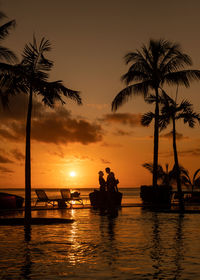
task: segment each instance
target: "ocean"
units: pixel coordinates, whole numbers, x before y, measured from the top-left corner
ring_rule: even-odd
[[[124,204],[141,203],[140,196],[140,189],[138,188],[119,188],[119,192],[120,190],[123,194],[123,198],[122,203]],[[84,202],[84,204],[89,204],[89,193],[93,191],[96,188],[81,188],[79,189],[71,189],[70,188],[71,192],[77,191],[80,192],[82,198]],[[49,198],[59,198],[61,197],[60,190],[59,188],[46,188],[44,189]],[[12,188],[6,189],[7,188],[2,189],[1,187],[0,191],[10,193],[24,197],[25,197],[25,192],[24,188],[20,188],[16,189],[17,188],[10,189]],[[32,194],[31,192],[32,200],[33,205],[34,203],[35,202],[37,197],[35,192],[35,188],[32,188]]]
[[[195,279],[200,279],[200,214],[183,214],[161,213],[145,210],[140,207],[122,207],[115,216],[102,215],[99,211],[88,208],[33,211],[33,217],[48,217],[71,218],[75,220],[73,224],[43,225],[31,225],[31,233],[29,242],[26,237],[26,229],[22,226],[0,226],[0,279],[11,280],[49,280],[74,279],[79,280],[83,279],[92,280],[122,279],[129,280],[178,279],[182,280]],[[124,195],[125,204],[140,201],[138,189],[121,189]],[[55,195],[58,190],[49,190],[49,194]],[[89,189],[85,190],[80,189],[82,195],[86,194]],[[16,212],[16,216],[21,217],[23,212]]]

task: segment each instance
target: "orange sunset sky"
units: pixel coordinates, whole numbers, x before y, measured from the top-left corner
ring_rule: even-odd
[[[52,43],[52,51],[47,56],[54,61],[54,67],[51,73],[51,80],[62,80],[67,87],[80,91],[83,102],[81,107],[68,100],[64,106],[57,105],[54,111],[44,106],[37,97],[34,101],[32,128],[32,187],[98,187],[98,171],[110,166],[115,173],[120,182],[119,187],[134,187],[151,183],[151,176],[141,165],[145,162],[152,162],[153,154],[153,125],[146,129],[140,126],[140,115],[154,108],[144,103],[143,97],[134,97],[115,113],[111,113],[111,103],[114,97],[124,86],[120,79],[128,69],[123,60],[124,55],[128,52],[138,49],[151,38],[156,39],[161,38],[180,43],[184,52],[192,57],[194,69],[200,69],[200,35],[199,31],[200,21],[200,2],[196,0],[170,0],[166,1],[156,0],[149,1],[121,0],[33,0],[0,0],[0,8],[7,15],[9,20],[15,19],[17,24],[3,44],[15,52],[20,59],[25,44],[32,41],[33,33],[40,40],[43,36]],[[0,187],[24,187],[25,118],[27,107],[27,101],[26,96],[22,95],[11,99],[9,111],[4,112],[1,108],[0,143]],[[180,163],[192,173],[200,166],[200,129],[199,124],[192,130],[180,122],[178,126],[178,147]],[[171,126],[161,133],[159,155],[159,160],[161,164],[169,163],[171,168],[173,164],[172,143],[170,136]],[[194,105],[195,111],[200,112],[200,83],[195,82],[189,89],[179,88],[179,99],[188,98]],[[173,97],[177,88],[170,87],[166,90]],[[68,176],[71,171],[77,172],[75,177]]]

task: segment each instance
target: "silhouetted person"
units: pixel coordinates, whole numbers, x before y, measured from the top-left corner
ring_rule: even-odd
[[[110,169],[108,166],[105,170],[108,175],[107,178],[107,183],[106,181],[107,186],[107,190],[110,192],[116,192],[114,191],[118,192],[117,183],[118,185],[119,181],[115,179],[115,176],[113,172],[112,173]]]
[[[106,189],[106,182],[103,176],[104,176],[104,175],[103,171],[99,171],[98,175],[99,173],[99,181],[100,187],[100,191],[105,191]]]

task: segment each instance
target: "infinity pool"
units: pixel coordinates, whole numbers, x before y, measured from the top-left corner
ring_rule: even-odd
[[[70,224],[45,226],[46,225],[35,225],[31,227],[31,232],[27,240],[27,233],[22,226],[0,226],[0,279],[31,279],[46,280],[55,279],[103,279],[181,279],[200,279],[200,218],[199,214],[186,214],[182,216],[175,214],[157,213],[146,211],[136,207],[123,207],[120,211],[113,216],[102,215],[97,211],[90,209],[67,209],[61,210],[33,212],[33,216],[52,217],[63,217],[76,219],[74,223]],[[18,216],[23,215],[19,213]]]

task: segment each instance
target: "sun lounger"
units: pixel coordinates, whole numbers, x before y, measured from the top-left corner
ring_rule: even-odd
[[[35,205],[36,206],[38,202],[45,202],[47,206],[47,204],[49,204],[53,205],[54,208],[56,202],[58,205],[62,199],[56,198],[49,198],[44,190],[40,189],[36,189],[38,190],[35,190],[37,197],[37,199]]]
[[[80,196],[73,196],[73,195],[70,191],[70,189],[61,189],[60,192],[61,192],[61,196],[62,198],[65,202],[70,204],[70,208],[71,207],[77,202],[81,205],[84,206],[83,203],[82,197],[81,199]]]

